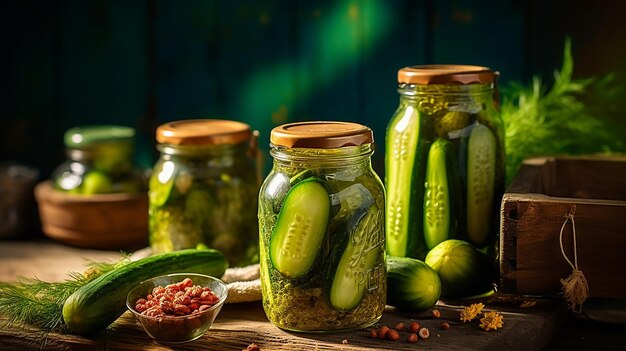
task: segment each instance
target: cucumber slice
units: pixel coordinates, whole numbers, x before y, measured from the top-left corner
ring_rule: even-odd
[[[496,140],[489,128],[481,124],[477,124],[472,130],[469,138],[467,156],[467,233],[470,241],[476,245],[481,245],[485,242],[489,235],[490,226],[493,207],[494,188],[495,184],[496,154]]]
[[[270,259],[274,268],[287,278],[296,278],[304,276],[311,268],[320,250],[330,216],[331,203],[329,194],[326,188],[319,180],[312,178],[300,182],[289,191],[278,216],[277,222],[270,239]]]
[[[430,250],[439,243],[449,238],[451,213],[451,199],[449,195],[450,191],[448,182],[447,157],[447,149],[451,147],[449,142],[444,139],[439,139],[432,144],[430,149],[427,162],[424,201],[424,238],[427,246]]]
[[[160,168],[151,175],[149,182],[149,190],[148,194],[151,205],[159,207],[165,205],[171,197],[175,182],[175,164],[170,161],[165,161]]]
[[[354,216],[349,225],[351,229],[349,235],[349,240],[336,268],[330,292],[330,302],[333,307],[338,310],[349,310],[357,307],[360,303],[368,287],[368,272],[374,268],[379,259],[381,249],[377,237],[379,232],[382,219],[381,213],[375,203],[371,205],[366,213],[359,216]]]
[[[392,120],[387,131],[386,142],[386,188],[387,192],[386,219],[386,238],[387,252],[394,256],[412,256],[408,249],[409,245],[409,231],[410,222],[416,213],[412,211],[411,197],[413,193],[412,188],[417,184],[413,180],[415,163],[418,156],[418,144],[420,133],[419,119],[417,110],[408,105],[405,109],[399,111]],[[416,202],[421,203],[421,197]],[[421,212],[418,208],[417,213]]]

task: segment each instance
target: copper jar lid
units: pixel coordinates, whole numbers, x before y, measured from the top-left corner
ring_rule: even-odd
[[[185,120],[170,122],[157,127],[156,138],[159,143],[175,145],[206,145],[229,144],[236,144],[248,141],[252,135],[252,133],[249,125],[236,121],[212,119],[198,119],[194,120]]]
[[[404,67],[398,71],[398,83],[419,84],[423,85],[434,84],[479,84],[494,83],[498,73],[493,71],[488,67],[468,65],[420,65],[416,66]]]
[[[317,148],[324,149],[337,148],[349,146],[357,146],[373,142],[373,134],[371,129],[363,125],[350,122],[322,121],[311,121],[307,122],[300,122],[285,124],[274,128],[271,132],[270,140],[273,145],[282,146],[293,148]]]

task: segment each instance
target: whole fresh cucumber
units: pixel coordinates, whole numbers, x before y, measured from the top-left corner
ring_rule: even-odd
[[[386,137],[386,149],[385,162],[386,168],[385,187],[387,192],[386,211],[386,247],[389,254],[395,256],[424,257],[427,251],[421,250],[423,238],[421,226],[422,216],[424,172],[420,172],[421,163],[428,145],[420,141],[421,128],[418,110],[409,105],[404,108],[400,108],[390,122]]]
[[[360,216],[354,215],[348,225],[347,245],[344,250],[335,269],[330,290],[330,303],[336,310],[349,310],[358,306],[363,298],[368,287],[368,274],[377,264],[382,253],[382,242],[379,246],[376,237],[382,225],[382,214],[375,202]]]
[[[467,211],[467,233],[471,242],[476,245],[481,245],[485,243],[489,235],[490,225],[493,212],[493,203],[495,183],[496,163],[496,141],[495,137],[488,127],[481,124],[477,124],[473,128],[469,138],[467,154],[467,203],[466,207]]]
[[[467,242],[453,239],[444,241],[433,248],[428,254],[424,262],[437,272],[441,281],[442,291],[442,296],[447,297],[466,297],[484,293],[492,289],[493,272],[492,267],[493,259],[483,253]]]
[[[190,249],[155,255],[132,262],[104,274],[78,289],[65,302],[63,308],[63,318],[67,326],[72,333],[82,335],[89,335],[104,329],[125,312],[126,308],[125,302],[128,292],[140,282],[159,275],[175,273],[198,273],[218,277],[222,276],[228,265],[226,257],[219,250],[200,250]]]
[[[320,249],[327,230],[330,215],[331,205],[330,195],[322,181],[314,178],[309,178],[298,183],[289,191],[283,203],[274,229],[270,238],[270,245],[269,250],[272,266],[284,276],[288,278],[298,278],[306,275],[313,266]]]
[[[460,205],[461,197],[460,181],[458,175],[458,169],[451,142],[444,139],[437,139],[430,148],[426,166],[426,175],[424,185],[425,190],[424,199],[424,217],[423,224],[424,238],[427,248],[431,249],[442,241],[455,237],[460,220],[457,207]]]
[[[419,260],[410,258],[389,256],[387,259],[387,303],[392,306],[400,308],[408,311],[419,312],[431,308],[438,300],[441,294],[441,282],[437,272],[424,262]]]

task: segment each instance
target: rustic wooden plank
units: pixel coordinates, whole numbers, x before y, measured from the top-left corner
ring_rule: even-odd
[[[125,314],[106,331],[91,338],[51,333],[46,335],[36,330],[12,327],[0,328],[0,349],[27,350],[38,348],[45,350],[92,350],[96,349],[135,350],[241,350],[251,343],[256,343],[264,350],[316,349],[321,350],[409,350],[417,348],[437,350],[457,349],[480,350],[539,350],[552,338],[562,314],[561,304],[548,301],[539,301],[538,305],[530,309],[521,309],[494,301],[486,301],[487,306],[502,312],[505,316],[505,328],[495,332],[482,332],[475,323],[465,324],[457,323],[459,307],[454,305],[442,305],[438,307],[442,312],[442,320],[431,319],[429,311],[419,314],[404,313],[388,307],[379,323],[393,327],[400,322],[408,323],[412,320],[418,320],[425,326],[431,328],[431,338],[420,341],[417,345],[407,343],[405,332],[400,341],[394,342],[368,338],[369,330],[350,331],[331,334],[302,334],[283,331],[268,322],[259,302],[240,304],[226,305],[210,330],[197,341],[175,346],[156,343],[147,336],[129,313]],[[120,257],[120,253],[109,251],[79,250],[47,241],[33,242],[3,242],[0,246],[0,281],[13,281],[18,276],[37,276],[42,279],[51,281],[64,279],[66,271],[82,271],[85,258],[95,260],[116,259]],[[450,322],[451,328],[446,331],[438,329],[443,320]],[[341,344],[344,339],[349,341],[347,345]]]
[[[626,262],[623,248],[626,244],[626,238],[621,220],[626,214],[626,200],[623,189],[626,189],[626,157],[609,158],[559,158],[537,159],[523,165],[519,175],[504,195],[501,216],[501,274],[503,291],[509,293],[556,295],[562,290],[560,280],[570,275],[571,269],[561,252],[559,234],[568,213],[574,212],[576,227],[578,262],[587,279],[592,297],[621,298],[626,297],[626,282],[621,279]],[[565,226],[563,237],[563,246],[568,257],[573,260],[572,224]],[[557,195],[568,195],[573,197],[561,197]]]
[[[415,319],[432,332],[429,339],[419,341],[417,345],[406,342],[407,332],[401,332],[401,338],[398,342],[369,338],[369,329],[326,334],[306,334],[283,331],[269,323],[264,314],[260,303],[253,303],[226,305],[209,331],[198,340],[186,344],[174,345],[160,344],[151,340],[128,311],[106,331],[91,338],[50,333],[44,341],[40,332],[15,328],[0,329],[0,345],[8,346],[16,350],[36,347],[45,350],[90,350],[99,349],[132,350],[241,350],[251,343],[256,343],[263,350],[373,350],[412,350],[416,348],[436,350],[464,349],[469,350],[539,350],[551,339],[560,316],[555,310],[555,304],[543,300],[534,309],[525,311],[510,309],[503,313],[505,317],[505,328],[495,332],[485,332],[479,329],[476,323],[463,324],[458,321],[458,307],[439,306],[442,315],[441,319],[431,319],[430,312],[419,314],[410,314],[400,313],[389,307],[378,324],[393,327],[400,322],[407,323]],[[450,322],[451,328],[445,331],[440,329],[440,323],[445,320]],[[347,340],[348,344],[342,344],[343,340]]]

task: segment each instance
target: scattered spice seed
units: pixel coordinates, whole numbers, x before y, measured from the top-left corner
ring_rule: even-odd
[[[399,335],[398,331],[391,329],[390,329],[387,334],[387,337],[389,340],[396,341],[400,339],[400,335]]]
[[[414,321],[410,323],[409,327],[409,331],[413,333],[414,333],[418,332],[421,327],[421,324],[418,322]]]
[[[343,339],[345,340],[342,340],[342,344],[346,345],[347,344],[349,343],[347,339]]]
[[[418,333],[419,337],[423,338],[421,339],[425,339],[429,338],[430,334],[429,329],[425,327],[424,327],[420,329]]]
[[[244,351],[259,351],[261,350],[259,346],[254,343],[251,344],[246,347],[248,348],[241,350]]]
[[[373,327],[370,331],[370,335],[368,335],[372,338],[377,338],[378,336],[378,329],[374,328]]]
[[[412,343],[417,343],[418,341],[418,335],[414,333],[409,333],[407,337],[407,342]]]
[[[404,331],[405,329],[405,324],[401,322],[397,324],[394,329],[398,331]]]
[[[442,322],[444,323],[441,323],[441,329],[444,330],[448,330],[450,328],[450,324],[446,322]]]
[[[433,309],[432,312],[432,317],[437,319],[441,317],[441,312],[437,309]]]
[[[391,329],[387,326],[382,326],[378,331],[378,338],[383,339],[385,339],[387,335],[387,334],[390,330]]]

